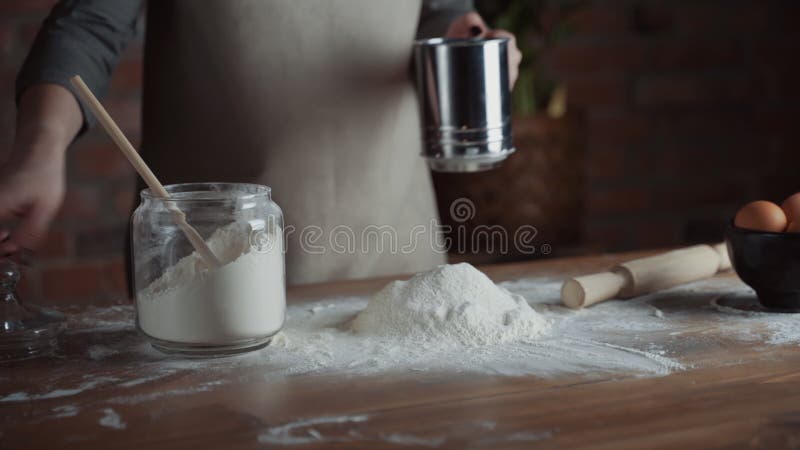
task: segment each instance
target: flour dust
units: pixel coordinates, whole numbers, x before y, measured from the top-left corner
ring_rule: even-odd
[[[526,375],[549,377],[566,373],[595,374],[662,375],[692,367],[685,354],[695,346],[712,345],[719,335],[734,342],[758,342],[767,345],[800,345],[800,315],[755,313],[720,310],[711,300],[727,292],[747,293],[749,289],[734,277],[717,277],[627,301],[610,301],[577,311],[560,306],[560,278],[535,277],[499,283],[493,292],[504,305],[499,311],[514,311],[524,321],[507,321],[501,312],[491,314],[494,331],[486,332],[484,323],[475,327],[468,307],[458,313],[460,303],[453,298],[442,302],[448,306],[438,311],[435,305],[406,305],[403,314],[424,314],[419,321],[407,322],[407,330],[374,327],[391,315],[376,304],[370,309],[368,297],[331,297],[316,301],[288,305],[286,325],[267,348],[241,356],[208,360],[189,360],[159,353],[132,332],[133,309],[128,306],[116,306],[73,317],[74,328],[67,333],[107,332],[111,330],[125,330],[126,339],[93,346],[82,356],[94,364],[102,364],[104,359],[137,361],[133,377],[117,380],[106,377],[88,378],[70,385],[54,384],[50,390],[8,392],[0,396],[0,404],[57,398],[66,400],[87,391],[113,383],[123,388],[131,388],[199,369],[213,375],[210,381],[188,388],[113,397],[109,404],[137,404],[169,396],[189,395],[211,390],[230,381],[226,375],[245,366],[268,380],[302,374],[335,374],[355,376],[387,372],[452,372],[515,376]],[[361,325],[354,330],[354,322],[361,312]],[[459,329],[447,327],[448,316]],[[702,330],[716,330],[706,338]],[[420,335],[427,338],[412,344]],[[56,414],[71,414],[67,409]]]

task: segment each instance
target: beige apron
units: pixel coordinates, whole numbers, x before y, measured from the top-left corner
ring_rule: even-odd
[[[431,247],[430,223],[436,216],[431,180],[420,152],[417,105],[409,75],[410,54],[420,8],[420,1],[374,0],[177,0],[149,2],[143,114],[143,156],[165,183],[197,181],[254,182],[272,186],[274,199],[283,209],[289,234],[287,241],[287,281],[292,284],[415,272],[444,262],[444,255]],[[398,247],[391,249],[392,239],[383,234],[384,251],[377,251],[377,238],[362,245],[362,234],[366,227],[392,225]],[[311,246],[300,244],[301,236],[309,237],[309,226],[323,233]],[[345,236],[357,237],[355,253]],[[403,246],[416,240],[413,250]]]

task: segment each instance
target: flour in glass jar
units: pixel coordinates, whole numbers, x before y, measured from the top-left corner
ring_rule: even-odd
[[[136,295],[139,327],[149,336],[166,341],[194,344],[220,344],[272,335],[281,329],[285,313],[285,289],[282,241],[279,232],[259,234],[263,245],[251,246],[250,238],[253,234],[247,224],[233,223],[215,231],[206,243],[223,264],[220,268],[208,270],[199,255],[195,252],[183,258]]]

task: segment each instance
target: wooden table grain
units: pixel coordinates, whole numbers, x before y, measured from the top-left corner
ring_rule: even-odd
[[[110,340],[144,346],[144,340],[131,329],[82,330],[80,318],[108,314],[100,309],[73,311],[74,321],[56,356],[0,366],[0,449],[64,448],[97,449],[272,448],[338,448],[342,449],[411,448],[673,449],[800,448],[800,348],[797,344],[764,346],[762,341],[732,343],[719,334],[723,331],[698,324],[697,330],[712,337],[703,347],[684,349],[683,358],[692,368],[665,376],[643,377],[626,373],[574,374],[553,377],[481,375],[458,373],[389,372],[375,375],[300,375],[273,378],[259,373],[257,367],[232,366],[223,383],[200,370],[177,370],[149,381],[137,372],[137,353],[97,359],[85,357],[93,347]],[[640,254],[583,257],[484,267],[484,271],[496,281],[535,276],[565,277],[600,269]],[[387,278],[289,288],[289,302],[298,304],[336,295],[368,295],[384,285]],[[208,364],[224,365],[223,359]]]

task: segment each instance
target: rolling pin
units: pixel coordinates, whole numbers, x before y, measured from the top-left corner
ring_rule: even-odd
[[[675,250],[653,256],[637,259],[620,264],[605,272],[576,277],[568,280],[563,284],[561,292],[562,301],[566,306],[576,309],[591,305],[614,298],[630,298],[713,276],[720,271],[729,269],[731,265],[726,246],[723,242],[713,245],[699,245]]]

